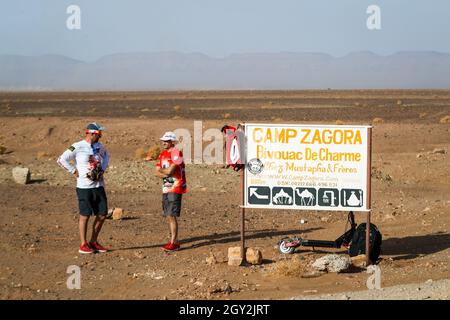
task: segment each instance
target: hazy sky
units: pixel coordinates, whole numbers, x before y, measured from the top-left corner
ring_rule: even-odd
[[[353,51],[369,50],[384,55],[399,51],[418,50],[428,50],[450,52],[450,0],[227,0],[70,0],[0,0],[0,54],[17,54],[26,55],[59,54],[83,60],[92,61],[104,55],[121,52],[148,51],[162,51],[201,52],[218,58],[232,53],[293,51],[298,52],[322,52],[337,56],[341,56]],[[81,7],[81,30],[70,30],[66,29],[67,6],[75,4]],[[381,7],[381,30],[371,31],[366,27],[367,7],[373,4]]]

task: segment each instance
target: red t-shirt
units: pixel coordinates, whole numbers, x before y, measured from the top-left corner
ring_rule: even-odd
[[[183,161],[183,156],[182,152],[175,148],[168,150],[164,150],[159,156],[159,160],[156,165],[157,167],[165,169],[169,167],[173,164],[177,165],[176,166],[175,170],[171,176],[167,178],[163,178],[163,185],[162,189],[163,193],[176,193],[181,194],[186,193],[186,188],[185,165]]]

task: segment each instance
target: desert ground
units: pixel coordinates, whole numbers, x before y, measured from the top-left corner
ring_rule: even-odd
[[[372,220],[383,233],[382,255],[378,263],[382,272],[382,288],[433,282],[450,278],[450,90],[410,90],[400,91],[368,90],[342,91],[327,90],[323,91],[294,91],[118,92],[0,93],[0,247],[0,299],[291,299],[328,295],[339,298],[344,292],[366,290],[367,272],[363,269],[353,269],[343,273],[329,273],[311,276],[307,272],[308,264],[327,253],[345,254],[345,250],[300,248],[292,255],[284,256],[276,250],[277,241],[287,234],[313,239],[334,239],[345,230],[346,212],[275,210],[246,210],[247,246],[259,248],[263,254],[263,264],[234,267],[227,265],[227,249],[240,244],[240,175],[218,164],[187,164],[188,193],[184,196],[180,227],[181,251],[166,253],[160,248],[169,238],[168,226],[161,214],[161,189],[159,179],[153,176],[155,161],[144,160],[146,150],[158,146],[158,139],[164,131],[185,128],[193,132],[194,120],[202,121],[203,131],[241,122],[350,124],[373,124],[372,193]],[[81,140],[86,124],[95,120],[108,128],[101,139],[111,154],[110,168],[105,174],[109,206],[125,209],[125,219],[106,221],[99,241],[111,249],[109,253],[86,255],[78,254],[78,213],[74,179],[57,165],[56,158],[74,142]],[[67,268],[72,265],[81,267],[81,289],[69,290],[66,285],[68,277]],[[16,165],[31,169],[31,183],[24,185],[14,183],[11,172]],[[449,299],[450,294],[448,280],[447,285],[436,297],[431,293],[419,298]],[[365,214],[357,213],[357,222],[365,221]],[[397,290],[398,299],[408,297]]]

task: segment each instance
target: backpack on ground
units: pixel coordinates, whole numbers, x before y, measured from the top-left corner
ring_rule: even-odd
[[[353,235],[349,250],[349,254],[351,257],[363,254],[365,254],[366,248],[366,222],[358,225]],[[369,259],[374,263],[377,261],[380,255],[381,251],[382,236],[376,225],[371,223],[370,226],[369,242],[370,252]]]

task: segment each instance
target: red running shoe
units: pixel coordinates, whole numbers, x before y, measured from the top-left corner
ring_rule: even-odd
[[[82,254],[90,254],[95,252],[89,245],[88,243],[83,243],[85,244],[80,245],[79,251],[78,252]]]
[[[169,251],[175,251],[179,249],[180,247],[181,246],[177,243],[174,243],[170,242],[168,243],[164,246],[163,247],[164,250]]]
[[[98,242],[91,242],[89,243],[92,248],[96,251],[102,253],[103,253],[108,251],[109,250],[99,244]]]

